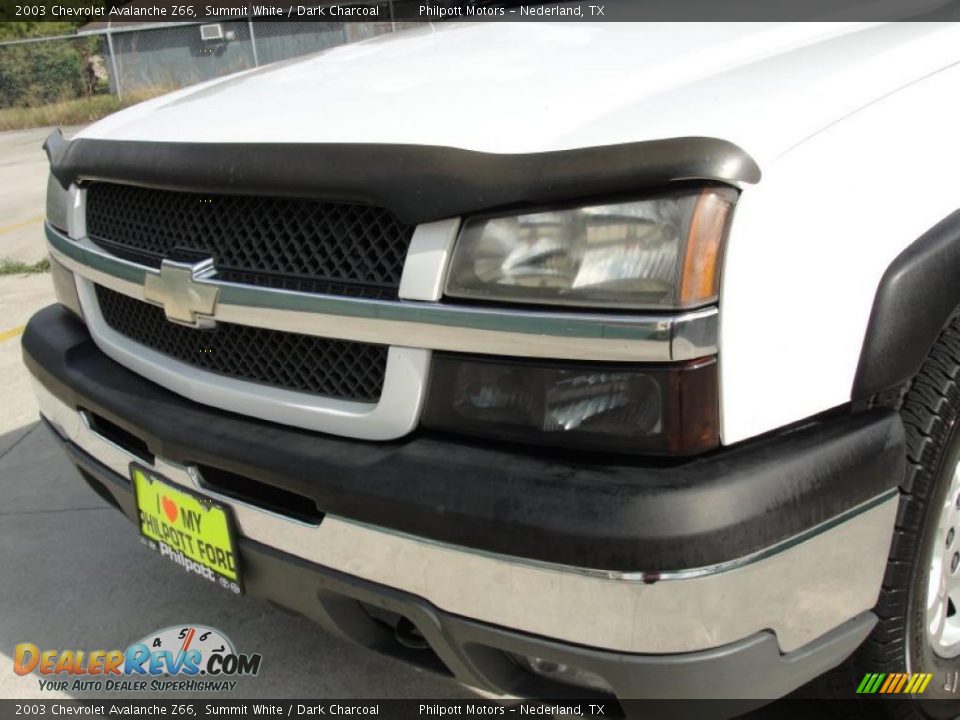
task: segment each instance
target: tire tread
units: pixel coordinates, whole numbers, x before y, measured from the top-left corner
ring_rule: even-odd
[[[900,487],[900,502],[882,587],[875,610],[878,620],[877,626],[861,647],[847,662],[817,681],[817,695],[844,699],[854,698],[858,681],[868,672],[903,672],[909,622],[907,615],[909,592],[924,537],[923,530],[928,513],[930,499],[935,490],[942,455],[950,439],[960,406],[960,318],[954,318],[941,333],[917,375],[899,396],[899,404],[893,406],[900,411],[906,438],[906,472]],[[885,718],[889,720],[920,720],[924,717],[913,702],[840,703],[835,706],[845,718]]]

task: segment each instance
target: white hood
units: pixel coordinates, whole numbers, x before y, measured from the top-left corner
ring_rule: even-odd
[[[739,144],[762,165],[826,126],[948,64],[960,40],[960,28],[945,24],[693,24],[559,23],[507,23],[445,24],[409,30],[209,82],[140,104],[91,126],[78,137],[141,141],[401,143],[448,146],[498,153],[534,152],[685,136],[714,136]]]

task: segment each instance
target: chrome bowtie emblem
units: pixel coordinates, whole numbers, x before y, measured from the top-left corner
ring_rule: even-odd
[[[168,321],[196,328],[211,328],[216,324],[212,317],[215,310],[219,292],[219,288],[197,281],[212,275],[215,271],[213,259],[207,259],[194,264],[163,260],[159,273],[148,273],[144,285],[144,298],[148,301],[163,307]]]

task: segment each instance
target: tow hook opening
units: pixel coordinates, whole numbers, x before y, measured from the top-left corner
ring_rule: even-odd
[[[401,617],[394,628],[394,634],[398,643],[405,647],[416,650],[430,650],[429,644],[422,634],[412,621],[405,617]]]

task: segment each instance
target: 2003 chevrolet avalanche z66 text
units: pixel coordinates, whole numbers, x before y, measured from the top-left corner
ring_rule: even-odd
[[[959,193],[960,27],[948,24],[721,24],[706,26],[493,23],[423,27],[187,88],[115,114],[69,140],[51,135],[46,229],[58,302],[33,316],[22,342],[44,419],[90,486],[133,521],[146,542],[205,582],[271,599],[349,639],[490,692],[532,697],[777,698],[825,674],[852,695],[864,673],[934,673],[923,698],[950,696],[948,678],[960,668],[960,245]],[[907,709],[917,717],[934,711],[917,702]],[[895,706],[872,703],[873,718]]]

